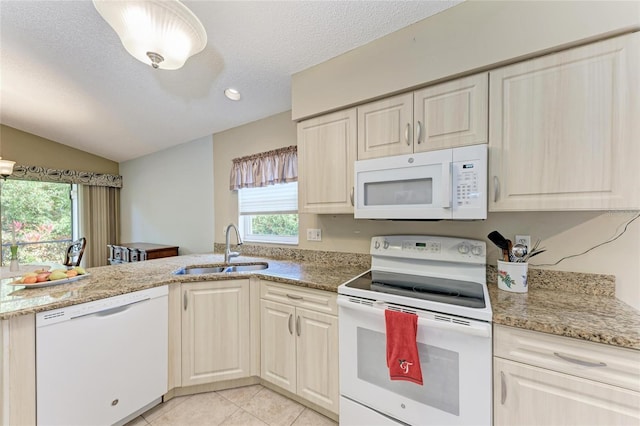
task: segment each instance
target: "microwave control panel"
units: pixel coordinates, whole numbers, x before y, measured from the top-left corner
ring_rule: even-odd
[[[480,184],[484,181],[480,175],[481,169],[478,159],[469,161],[458,162],[454,163],[454,168],[453,172],[454,176],[454,203],[459,207],[476,207],[480,206],[481,194],[481,189]]]

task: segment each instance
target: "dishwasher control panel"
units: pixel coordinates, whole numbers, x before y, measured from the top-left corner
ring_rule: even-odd
[[[36,327],[42,327],[57,323],[91,315],[107,315],[125,310],[130,306],[155,298],[168,295],[168,286],[157,287],[111,297],[99,300],[69,306],[36,314]]]

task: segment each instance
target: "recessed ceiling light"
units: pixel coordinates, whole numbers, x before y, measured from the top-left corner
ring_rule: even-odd
[[[241,95],[239,91],[235,89],[231,88],[229,88],[224,91],[225,96],[229,99],[234,101],[238,101],[241,99]]]

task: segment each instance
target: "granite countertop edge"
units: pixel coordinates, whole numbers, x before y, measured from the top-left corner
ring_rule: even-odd
[[[367,271],[368,267],[364,265],[340,265],[339,269],[329,262],[293,261],[260,257],[241,256],[233,259],[231,263],[251,264],[269,262],[269,268],[265,270],[230,273],[225,274],[175,275],[174,272],[187,266],[214,266],[223,264],[223,256],[215,254],[201,254],[158,259],[134,263],[90,268],[91,277],[72,283],[38,289],[22,289],[11,292],[8,297],[3,291],[0,301],[0,321],[27,314],[34,314],[159,286],[183,283],[247,278],[252,276],[265,280],[325,291],[336,292],[339,285]],[[640,350],[640,312],[611,296],[571,293],[571,298],[558,297],[558,289],[530,286],[528,294],[509,293],[498,289],[488,276],[488,285],[493,313],[493,323],[508,326],[627,348]]]

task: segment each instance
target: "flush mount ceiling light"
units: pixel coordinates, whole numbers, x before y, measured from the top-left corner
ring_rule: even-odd
[[[142,1],[116,0],[93,0],[93,4],[99,13],[116,32],[125,48],[133,57],[156,68],[174,70],[182,67],[188,58],[203,50],[207,42],[206,32],[201,22],[184,4],[177,0],[148,0]]]
[[[238,101],[241,99],[241,95],[239,91],[235,89],[231,88],[227,88],[224,92],[225,96],[229,99],[234,101]]]
[[[4,160],[0,157],[0,175],[4,180],[13,173],[13,168],[15,163],[14,161]]]

